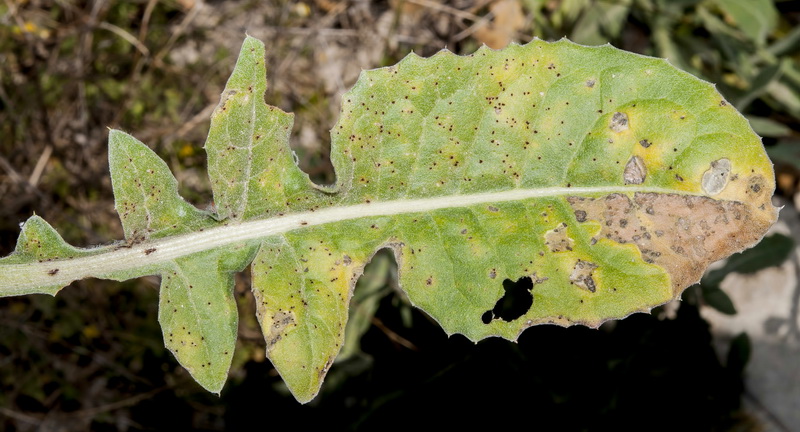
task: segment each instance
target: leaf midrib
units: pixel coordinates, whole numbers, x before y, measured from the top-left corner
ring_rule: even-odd
[[[363,218],[427,212],[449,208],[463,208],[477,205],[548,197],[621,193],[632,194],[638,192],[689,195],[704,195],[699,193],[694,193],[659,187],[628,186],[564,187],[520,189],[464,195],[439,196],[368,203],[337,207],[331,207],[311,212],[294,213],[272,218],[238,222],[196,232],[153,240],[122,248],[118,244],[87,251],[98,251],[95,255],[66,259],[19,264],[0,264],[0,295],[19,292],[44,286],[66,285],[76,280],[155,266],[198,252],[259,239],[309,227]],[[54,275],[49,274],[55,267],[59,271]]]

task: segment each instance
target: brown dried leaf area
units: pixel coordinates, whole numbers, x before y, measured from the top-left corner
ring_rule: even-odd
[[[567,235],[567,224],[562,222],[555,228],[549,231],[545,235],[545,243],[549,248],[551,252],[558,252],[573,251],[574,240]]]
[[[758,242],[777,218],[777,209],[770,204],[766,188],[760,188],[758,197],[763,204],[756,205],[727,200],[717,200],[704,196],[651,193],[635,193],[632,198],[623,194],[613,194],[599,198],[590,198],[573,196],[567,198],[579,223],[594,221],[602,227],[593,242],[605,239],[621,244],[633,244],[637,246],[644,261],[662,267],[671,276],[673,292],[676,297],[687,287],[698,281],[709,264],[752,246]],[[579,278],[590,269],[576,268],[575,276]],[[763,182],[763,178],[756,176],[749,183]]]
[[[596,291],[596,284],[593,278],[593,271],[598,267],[596,264],[586,261],[578,260],[570,276],[570,282],[579,287],[587,290],[593,293]]]

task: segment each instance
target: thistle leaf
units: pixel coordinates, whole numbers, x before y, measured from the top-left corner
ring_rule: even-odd
[[[599,326],[602,322],[645,311],[679,297],[685,288],[698,281],[709,264],[756,244],[778,217],[771,200],[775,185],[772,166],[758,137],[743,117],[710,85],[662,61],[606,47],[583,47],[564,40],[552,44],[538,40],[495,52],[485,47],[466,57],[444,51],[427,60],[412,54],[394,66],[363,72],[355,87],[344,96],[341,117],[333,129],[331,157],[338,178],[334,186],[317,186],[297,167],[287,141],[293,117],[262,101],[266,87],[263,43],[248,37],[214,115],[206,147],[216,213],[203,212],[184,202],[166,165],[143,144],[123,132],[110,133],[110,165],[116,199],[127,242],[88,250],[69,247],[48,224],[35,216],[26,223],[16,252],[0,261],[0,294],[53,293],[71,281],[93,276],[120,280],[152,273],[163,277],[159,316],[167,346],[205,389],[219,393],[229,367],[237,330],[232,274],[252,262],[253,289],[268,356],[300,402],[312,400],[342,346],[352,288],[375,252],[387,247],[398,261],[399,283],[412,303],[432,316],[448,334],[460,333],[475,341],[495,335],[514,341],[525,328],[539,324]],[[516,316],[508,316],[504,285],[523,280],[527,295]]]

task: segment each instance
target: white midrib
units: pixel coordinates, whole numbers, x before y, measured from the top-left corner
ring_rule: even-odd
[[[75,280],[155,265],[206,250],[288,232],[308,227],[361,218],[427,212],[437,210],[546,197],[645,192],[688,194],[671,189],[629,185],[619,186],[522,189],[466,195],[456,195],[369,203],[323,209],[312,212],[297,213],[268,219],[247,221],[142,243],[129,247],[120,248],[106,247],[107,251],[96,255],[70,259],[22,264],[0,265],[0,296],[6,293],[46,286],[65,285]]]

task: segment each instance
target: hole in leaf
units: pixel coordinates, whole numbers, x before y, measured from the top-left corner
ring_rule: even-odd
[[[492,319],[501,319],[507,322],[510,322],[517,319],[526,313],[532,305],[533,299],[531,292],[534,283],[530,277],[523,277],[515,282],[509,279],[503,280],[503,285],[505,292],[503,296],[498,300],[493,309],[486,311],[482,316],[482,320],[485,324],[489,324]]]

